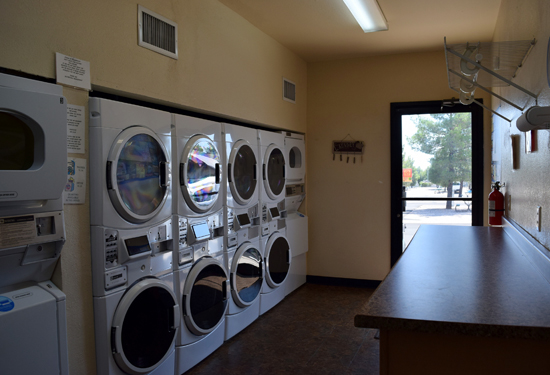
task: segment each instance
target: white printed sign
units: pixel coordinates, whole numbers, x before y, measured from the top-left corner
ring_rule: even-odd
[[[71,105],[67,105],[67,147],[69,153],[85,153],[84,144],[85,146],[85,122],[84,117],[85,111],[85,107],[81,106]]]
[[[63,194],[64,204],[85,204],[86,186],[86,159],[68,157],[68,171],[67,182]]]
[[[58,53],[56,53],[56,75],[57,83],[73,87],[80,88],[90,91],[91,90],[90,69],[90,63],[86,61]]]

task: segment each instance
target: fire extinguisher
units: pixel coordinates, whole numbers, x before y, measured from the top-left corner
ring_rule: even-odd
[[[492,185],[493,189],[488,198],[489,221],[489,225],[502,225],[502,218],[504,214],[504,197],[500,190],[501,185],[499,180]]]

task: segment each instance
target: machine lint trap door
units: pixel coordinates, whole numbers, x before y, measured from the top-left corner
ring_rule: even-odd
[[[224,318],[228,302],[229,284],[228,276],[223,266],[218,260],[208,257],[204,257],[195,264],[190,271],[186,279],[182,299],[182,305],[184,308],[184,318],[187,328],[193,333],[198,336],[206,335],[215,329]]]
[[[265,190],[270,199],[277,200],[284,197],[285,177],[285,158],[283,153],[280,148],[273,144],[271,144],[267,149],[265,154],[263,168],[263,175]]]
[[[153,278],[142,280],[133,286],[125,293],[116,309],[111,328],[111,350],[117,364],[126,374],[147,374],[162,364],[171,353],[174,347],[175,339],[180,320],[180,311],[176,296],[165,283]]]
[[[252,199],[257,186],[257,160],[254,152],[248,143],[241,139],[240,141],[236,142],[230,155],[228,163],[228,180],[231,192],[233,197],[239,204],[244,205],[248,204]]]
[[[285,147],[287,162],[288,165],[286,179],[287,177],[287,183],[303,183],[305,176],[305,144],[303,139],[296,139],[287,137],[285,140]]]
[[[274,289],[280,286],[288,276],[292,255],[290,246],[286,238],[278,232],[275,232],[269,239],[266,245],[265,253],[266,281],[269,286]]]
[[[20,90],[0,85],[0,205],[6,202],[36,202],[59,199],[64,189],[67,177],[67,153],[66,136],[67,130],[66,113],[66,102],[63,96],[38,92]],[[33,204],[39,208],[43,203]]]
[[[261,291],[263,280],[263,263],[261,255],[257,248],[251,244],[247,243],[242,245],[235,253],[231,268],[231,292],[234,302],[241,307],[246,307],[252,304],[258,297]]]
[[[158,136],[148,128],[141,126],[136,126],[128,128],[121,132],[112,146],[109,155],[107,163],[107,187],[111,201],[117,212],[127,221],[133,223],[143,223],[155,217],[163,207],[170,193],[169,187],[171,174],[170,172],[169,155],[165,146]]]
[[[184,150],[179,168],[180,184],[181,190],[186,202],[191,209],[198,213],[206,213],[220,198],[220,183],[221,179],[220,160],[220,154],[211,139],[202,135],[196,135],[188,141]]]

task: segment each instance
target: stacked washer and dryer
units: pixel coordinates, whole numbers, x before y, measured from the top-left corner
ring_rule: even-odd
[[[260,294],[263,285],[264,263],[260,248],[259,237],[259,195],[260,185],[258,181],[260,161],[259,162],[257,133],[255,129],[223,123],[224,129],[227,172],[225,177],[226,195],[226,210],[225,215],[227,224],[225,236],[226,240],[226,264],[230,275],[231,289],[231,297],[226,318],[225,340],[229,339],[244,329],[260,316]]]
[[[66,103],[61,86],[4,74],[0,74],[0,372],[4,374],[23,375],[29,374],[60,375],[69,374],[67,344],[65,294],[50,281],[65,241],[65,230],[62,195],[67,179],[67,148],[65,135],[67,131]]]
[[[292,251],[286,236],[286,209],[285,194],[286,162],[284,152],[284,136],[280,133],[258,130],[258,146],[261,163],[260,196],[260,229],[261,235],[260,248],[265,264],[265,281],[262,288],[260,306],[260,314],[263,314],[279,303],[286,295],[285,284],[290,268],[292,257]]]
[[[223,159],[223,148],[222,127],[220,123],[179,115],[173,115],[172,146],[174,165],[173,207],[174,257],[174,270],[176,274],[176,292],[181,308],[182,319],[176,345],[176,374],[181,374],[197,364],[223,344],[225,337],[225,317],[229,296],[229,282],[224,257],[224,236],[225,232],[224,201],[225,193]]]
[[[308,250],[308,217],[299,211],[299,210],[305,198],[305,175],[306,171],[305,156],[305,142],[304,135],[290,132],[282,132],[284,139],[284,144],[285,156],[287,161],[286,192],[286,205],[287,215],[286,220],[287,238],[292,249],[292,259],[288,277],[286,284],[286,295],[295,290],[306,282],[307,267],[306,262],[306,254]]]
[[[181,317],[179,302],[175,292],[172,259],[171,127],[172,117],[170,113],[104,99],[91,98],[89,102],[90,118],[90,187],[92,266],[97,371],[101,374],[173,374],[175,370],[175,344]]]
[[[299,204],[288,196],[289,180],[285,174],[296,166],[295,157],[288,155],[283,134],[216,122],[98,98],[90,98],[91,222],[93,282],[97,367],[101,374],[183,374],[282,300],[290,290],[288,284],[293,275],[292,261],[303,262],[293,255],[287,236],[288,224],[287,209],[293,216]]]

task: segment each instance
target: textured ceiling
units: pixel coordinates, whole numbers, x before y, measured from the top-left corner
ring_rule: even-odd
[[[443,39],[446,35],[448,43],[453,44],[468,42],[491,41],[500,5],[501,0],[378,0],[389,25],[388,31],[365,34],[355,20],[342,0],[218,0],[260,29],[272,37],[308,62],[312,62],[369,56],[443,49]]]

